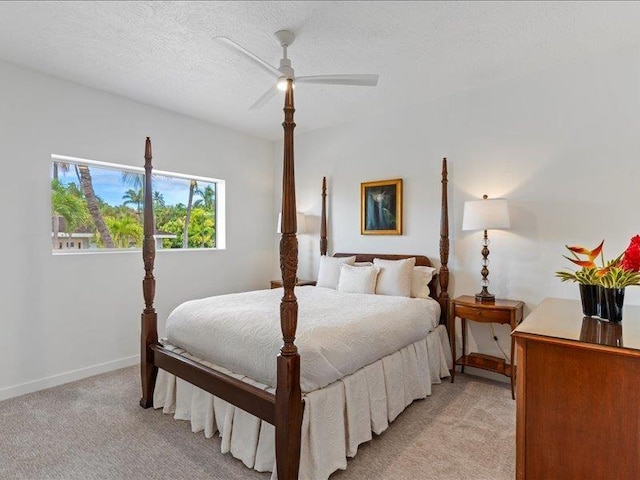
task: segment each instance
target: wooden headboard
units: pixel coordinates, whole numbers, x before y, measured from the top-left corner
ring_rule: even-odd
[[[415,257],[416,259],[416,266],[426,266],[433,267],[432,263],[428,257],[421,255],[412,255],[390,254],[367,254],[345,253],[336,253],[332,256],[337,257],[343,257],[356,256],[356,262],[373,262],[373,259],[376,258],[386,260],[398,260]]]

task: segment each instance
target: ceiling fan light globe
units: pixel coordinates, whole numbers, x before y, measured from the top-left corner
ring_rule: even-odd
[[[282,77],[282,78],[278,80],[277,85],[278,90],[282,91],[286,91],[287,89],[287,78]],[[292,82],[292,88],[295,88],[295,84],[296,83]]]

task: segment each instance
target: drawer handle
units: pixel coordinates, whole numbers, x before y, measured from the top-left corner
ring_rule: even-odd
[[[482,311],[480,310],[476,310],[476,315],[480,316],[482,315]]]

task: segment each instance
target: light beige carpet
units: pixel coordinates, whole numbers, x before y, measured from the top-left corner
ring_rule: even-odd
[[[139,407],[138,367],[132,367],[9,400],[0,403],[0,479],[127,480],[181,480],[254,479],[267,480],[270,476],[247,469],[239,460],[220,453],[220,439],[205,439],[202,433],[192,434],[188,422],[173,420],[171,416]],[[434,385],[432,395],[425,400],[415,402],[402,413],[385,433],[359,448],[357,456],[349,461],[347,470],[333,474],[330,480],[435,479],[501,480],[513,478],[515,469],[515,402],[511,399],[509,385],[458,374],[453,385],[446,378],[441,385]]]

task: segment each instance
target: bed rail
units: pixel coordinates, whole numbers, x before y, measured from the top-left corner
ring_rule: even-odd
[[[153,361],[157,368],[161,368],[214,395],[271,424],[275,425],[275,395],[257,387],[217,371],[191,359],[166,349],[160,345],[153,345],[151,349],[153,353]]]

